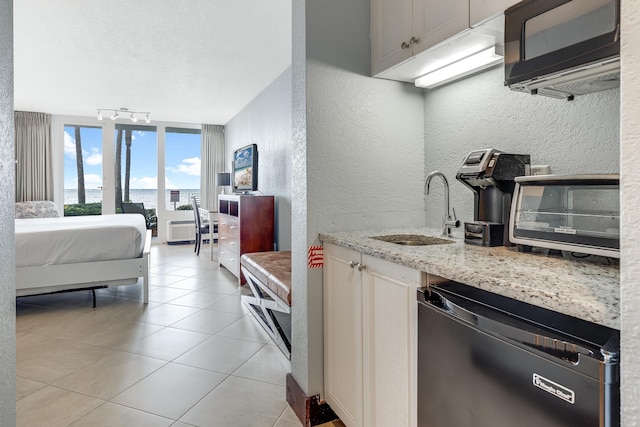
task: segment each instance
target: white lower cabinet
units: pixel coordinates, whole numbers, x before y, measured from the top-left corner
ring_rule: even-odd
[[[324,344],[324,385],[325,399],[347,427],[363,426],[363,404],[362,321],[362,289],[361,272],[351,266],[351,262],[361,262],[361,255],[357,252],[332,245],[324,244],[323,292]]]
[[[417,423],[417,315],[416,290],[421,282],[421,273],[416,270],[331,244],[325,244],[323,280],[324,291],[324,378],[325,400],[348,427],[400,426],[415,427]]]

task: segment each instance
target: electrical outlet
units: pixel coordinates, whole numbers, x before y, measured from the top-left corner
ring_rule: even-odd
[[[551,169],[549,165],[534,165],[530,167],[531,173],[531,175],[546,175],[551,174]]]

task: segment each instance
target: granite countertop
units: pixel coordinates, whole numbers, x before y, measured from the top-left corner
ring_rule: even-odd
[[[454,243],[428,246],[406,246],[375,240],[371,236],[398,234],[418,234],[440,238],[441,230],[426,228],[399,229],[325,233],[319,235],[320,241],[353,249],[372,256],[502,295],[616,329],[620,329],[619,279],[619,266],[617,260],[610,264],[610,260],[601,257],[575,258],[566,253],[564,257],[557,255],[547,255],[546,249],[529,253],[519,253],[515,247],[481,247],[465,244],[462,238],[453,238]]]

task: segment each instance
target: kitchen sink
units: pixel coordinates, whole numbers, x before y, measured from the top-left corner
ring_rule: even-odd
[[[413,234],[396,234],[392,235],[374,236],[370,238],[400,245],[413,246],[438,245],[454,243],[454,241],[435,237]]]

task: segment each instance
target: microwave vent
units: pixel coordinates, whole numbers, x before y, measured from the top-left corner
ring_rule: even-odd
[[[549,96],[559,98],[569,98],[567,97],[587,94],[616,88],[620,86],[619,73],[611,74],[598,79],[582,82],[577,82],[564,84],[552,85],[538,90],[538,94],[545,96]]]
[[[510,87],[512,90],[563,99],[567,99],[571,100],[575,96],[597,92],[616,88],[620,86],[620,65],[619,58],[617,57],[606,61],[577,68],[559,73],[536,78],[523,82],[512,84]]]

